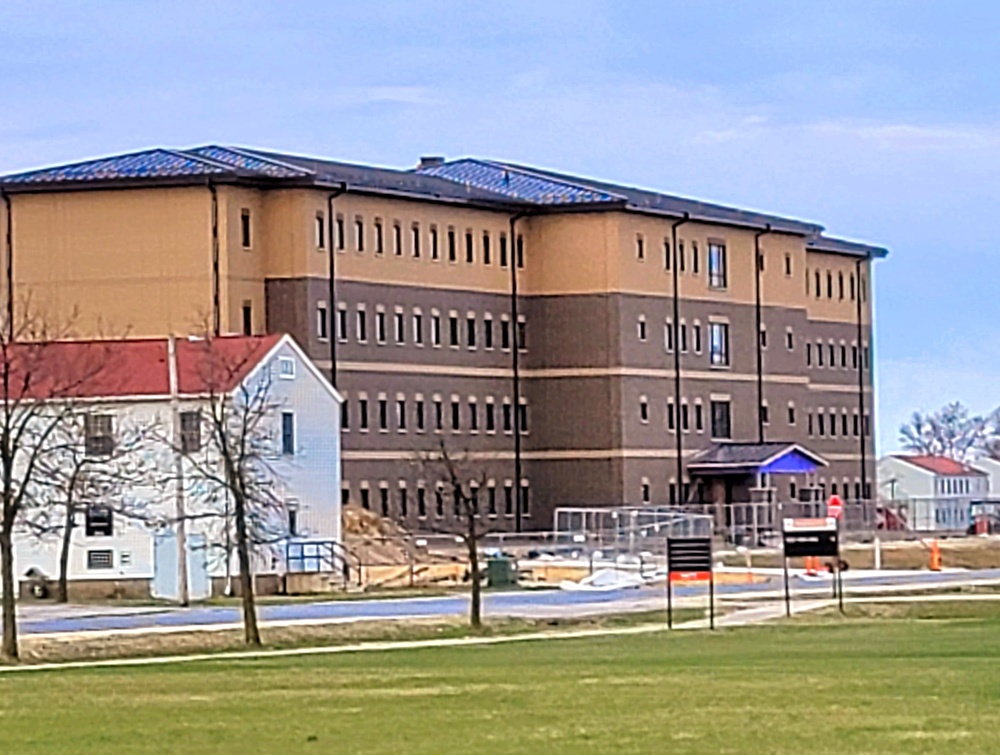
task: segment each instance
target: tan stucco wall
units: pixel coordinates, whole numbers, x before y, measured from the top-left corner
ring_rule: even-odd
[[[30,297],[32,310],[59,327],[79,312],[74,328],[79,334],[142,335],[162,334],[165,328],[179,332],[193,332],[199,328],[199,319],[211,312],[210,193],[203,188],[76,192],[12,196],[15,298]]]

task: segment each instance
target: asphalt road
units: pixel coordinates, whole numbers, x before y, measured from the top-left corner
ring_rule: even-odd
[[[24,635],[94,632],[195,629],[239,624],[239,607],[192,607],[187,609],[152,607],[56,606],[49,604],[23,604],[20,608],[19,630]],[[559,590],[530,590],[485,594],[484,611],[487,616],[540,618],[563,617],[657,609],[665,607],[663,586],[656,588],[625,589],[597,592],[574,592]],[[283,624],[444,617],[463,615],[468,611],[468,597],[458,595],[443,597],[351,600],[259,606],[261,623]],[[845,594],[903,590],[946,589],[972,583],[1000,583],[1000,569],[978,571],[845,573]],[[715,591],[720,601],[769,596],[777,598],[783,594],[783,583],[776,576],[767,582],[756,584],[719,584]],[[826,596],[830,588],[829,580],[792,577],[791,592],[802,597]],[[680,605],[687,604],[707,594],[704,586],[678,585],[674,593]]]

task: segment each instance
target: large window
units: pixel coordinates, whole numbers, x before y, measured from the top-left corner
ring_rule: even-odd
[[[710,286],[714,288],[726,288],[728,284],[727,270],[726,249],[724,245],[715,243],[710,243],[708,247],[708,281]]]
[[[180,412],[181,451],[184,453],[193,453],[201,450],[202,443],[201,430],[202,419],[200,410]]]
[[[730,402],[713,400],[711,403],[711,430],[713,438],[726,439],[731,438],[731,423]]]
[[[295,422],[294,414],[290,412],[282,412],[282,434],[281,438],[282,448],[282,455],[295,455]]]
[[[86,415],[85,420],[85,452],[87,457],[96,457],[109,456],[114,449],[113,419],[112,415]]]
[[[729,327],[727,323],[709,323],[709,328],[710,364],[714,366],[728,366],[730,363],[729,348]]]

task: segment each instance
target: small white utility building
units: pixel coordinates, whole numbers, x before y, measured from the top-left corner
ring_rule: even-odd
[[[970,507],[973,501],[985,498],[989,495],[990,483],[989,475],[977,468],[947,457],[926,455],[889,455],[878,461],[879,494],[882,501],[894,506],[908,528],[919,531],[966,531],[972,523],[970,516]]]

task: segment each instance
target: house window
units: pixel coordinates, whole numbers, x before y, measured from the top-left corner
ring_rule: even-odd
[[[488,232],[484,232],[482,238],[483,260],[484,265],[491,265],[491,255],[490,236]]]
[[[478,407],[477,402],[471,398],[468,404],[470,422],[469,424],[470,432],[476,433],[479,429],[479,422]]]
[[[394,313],[394,329],[395,343],[402,346],[405,342],[405,329],[404,314],[401,310]]]
[[[709,323],[710,359],[711,366],[728,366],[730,363],[729,352],[729,328],[727,323],[713,323]]]
[[[470,349],[476,349],[476,320],[473,314],[467,317],[466,329],[467,337],[467,347]]]
[[[641,261],[645,261],[645,256],[644,239],[642,235],[638,235],[636,239],[636,254],[637,260]]]
[[[676,426],[675,421],[675,405],[673,399],[669,399],[667,403],[666,419],[666,423],[668,431],[674,431]]]
[[[724,245],[715,243],[710,243],[708,247],[708,282],[711,287],[724,289],[728,286],[727,271],[726,249]]]
[[[695,322],[692,326],[693,349],[696,354],[700,354],[702,351],[702,332],[700,322]]]
[[[845,369],[847,368],[847,351],[846,344],[841,343],[840,346],[840,355],[841,367]]]
[[[505,234],[501,233],[499,239],[499,248],[500,266],[505,269],[508,265],[508,261],[507,238]]]
[[[379,428],[380,432],[388,432],[388,414],[387,399],[381,396],[378,400]]]
[[[700,265],[698,245],[696,241],[692,241],[692,274],[697,275],[699,272]]]
[[[436,225],[431,225],[429,230],[430,234],[430,240],[431,256],[432,260],[439,260],[439,254],[438,231]]]
[[[727,439],[731,438],[731,425],[730,402],[723,400],[713,400],[710,405],[711,415],[711,433],[713,438],[722,439]]]
[[[379,490],[381,515],[388,518],[389,514],[388,486],[381,485]]]
[[[341,429],[347,432],[350,428],[350,421],[349,400],[345,397],[341,405],[340,411],[341,421]]]
[[[440,347],[442,342],[441,335],[441,322],[440,315],[436,312],[432,312],[431,319],[431,337],[432,345],[436,347]]]
[[[523,316],[519,316],[516,328],[517,336],[517,349],[522,352],[526,350],[526,322]]]
[[[824,367],[824,355],[823,346],[821,342],[816,344],[816,351],[817,367]]]
[[[642,482],[641,488],[642,502],[646,504],[650,503],[650,485],[648,481],[644,478]]]
[[[252,302],[248,301],[244,301],[242,307],[242,323],[243,335],[248,336],[253,334]]]
[[[512,483],[508,481],[504,486],[504,512],[505,516],[510,517],[514,515],[513,506],[513,488]]]
[[[113,551],[110,549],[101,549],[97,550],[87,550],[87,570],[114,569],[114,564]]]
[[[474,246],[473,235],[471,231],[467,231],[465,235],[466,262],[470,264],[474,262]]]
[[[181,452],[186,454],[200,451],[202,446],[201,430],[202,424],[201,411],[185,411],[180,413]]]
[[[460,432],[460,405],[458,400],[453,399],[451,403],[451,430],[455,432]]]
[[[419,518],[426,518],[427,514],[426,503],[426,490],[423,483],[420,483],[417,489],[417,512]]]
[[[439,432],[443,431],[443,401],[439,398],[435,398],[434,401],[435,427],[435,431]]]
[[[412,244],[412,257],[417,258],[421,257],[420,240],[420,229],[418,224],[414,223],[411,228]]]
[[[359,424],[360,430],[366,432],[369,428],[369,423],[368,400],[362,397],[359,401]]]
[[[491,517],[497,517],[497,507],[495,483],[491,480],[488,484],[488,515]]]
[[[828,270],[826,274],[827,292],[827,298],[833,299],[833,280],[832,273]]]
[[[509,399],[504,399],[502,410],[503,431],[506,433],[512,433],[512,416],[511,405]]]
[[[295,454],[295,417],[293,412],[282,412],[282,455],[290,456]]]
[[[821,273],[817,270],[814,274],[815,288],[815,292],[816,298],[821,298],[822,294]]]
[[[336,215],[337,246],[338,250],[344,250],[345,246],[345,240],[346,236],[344,223],[344,219],[342,215]]]
[[[93,415],[86,415],[84,419],[85,441],[85,453],[87,457],[99,457],[108,456],[114,451],[114,443],[113,416],[108,414],[97,414]]]
[[[355,219],[354,227],[355,225],[355,247],[358,252],[364,252],[364,223],[362,218],[359,217]]]
[[[683,432],[689,432],[689,407],[685,400],[681,402],[680,409],[680,427]]]
[[[435,489],[435,516],[441,519],[444,515],[444,493],[442,485],[439,483]]]
[[[357,337],[359,342],[367,342],[367,323],[366,310],[359,308],[357,312]]]
[[[397,430],[400,432],[405,432],[407,422],[406,403],[405,399],[397,399],[396,404],[396,410]]]
[[[418,398],[415,403],[415,419],[417,432],[424,432],[425,428],[425,403],[422,398]]]
[[[683,273],[685,270],[685,258],[684,243],[681,239],[677,243],[677,250],[678,272]]]
[[[519,405],[518,416],[519,430],[521,434],[527,434],[529,428],[528,425],[528,408],[526,400],[522,398]]]
[[[315,240],[317,248],[321,250],[325,248],[325,233],[326,227],[324,214],[321,212],[316,214],[315,221]]]
[[[113,536],[113,514],[111,508],[103,505],[95,504],[90,504],[86,507],[85,514],[85,533],[87,537],[109,537]]]
[[[667,318],[664,328],[664,343],[665,349],[668,353],[673,351],[674,347],[674,328],[671,320]]]
[[[786,347],[789,351],[794,350],[794,338],[793,331],[789,328],[786,332]]]
[[[485,427],[487,433],[494,433],[496,429],[495,420],[495,405],[491,397],[486,402]]]
[[[694,405],[695,415],[695,428],[697,432],[703,432],[704,428],[703,406],[699,399]]]
[[[762,326],[760,332],[760,345],[762,349],[766,349],[768,344],[767,343],[767,332],[766,327]]]
[[[338,340],[342,341],[346,341],[348,337],[348,321],[346,304],[338,306],[337,319]]]
[[[361,502],[362,507],[366,510],[370,510],[370,489],[366,486],[360,488]]]
[[[646,321],[645,317],[640,315],[638,319],[637,328],[637,333],[639,341],[646,341],[647,337]]]
[[[664,251],[664,268],[666,271],[670,271],[672,267],[671,253],[670,242],[668,239],[664,239],[663,249]]]
[[[501,320],[501,350],[510,350],[510,324],[507,317],[503,316]]]
[[[842,272],[838,272],[838,297],[841,301],[845,298],[845,292],[844,277]]]
[[[281,379],[290,380],[295,378],[295,363],[294,359],[287,357],[279,357],[278,363],[279,365],[279,378]]]
[[[403,252],[401,228],[400,224],[397,221],[393,226],[393,240],[394,254],[397,256],[402,256]]]
[[[383,254],[384,250],[383,225],[381,219],[377,218],[374,222],[375,234],[375,253],[379,255]]]
[[[452,313],[449,317],[449,342],[451,347],[458,348],[459,344],[458,316]]]
[[[447,232],[448,248],[448,260],[453,263],[457,261],[456,240],[455,229],[450,227]]]
[[[241,241],[242,247],[246,249],[250,248],[252,244],[251,211],[244,207],[241,211]]]
[[[806,347],[806,366],[808,367],[812,365],[812,344],[807,342]]]
[[[483,332],[483,336],[484,348],[488,350],[493,349],[493,323],[492,316],[488,314],[484,315]]]
[[[524,269],[524,244],[522,235],[518,234],[516,241],[516,264],[518,269]]]
[[[376,342],[383,345],[386,341],[386,323],[385,312],[380,309],[376,311],[376,319],[375,323],[376,327]]]
[[[769,407],[765,402],[759,406],[760,417],[762,424],[767,425],[770,423],[769,411]]]
[[[422,313],[418,312],[414,312],[412,316],[413,337],[415,345],[422,346],[424,343],[423,320]]]
[[[681,353],[686,353],[688,349],[687,346],[687,327],[683,320],[680,324],[679,333],[679,346]]]
[[[796,425],[796,412],[795,407],[793,403],[789,403],[787,411],[788,423],[790,425]]]
[[[317,302],[317,338],[321,340],[328,340],[329,329],[328,310],[325,302]]]
[[[645,395],[640,398],[639,408],[640,420],[644,424],[649,422],[649,412],[648,401]]]
[[[829,363],[830,367],[836,367],[836,360],[835,345],[829,342],[828,347]]]
[[[786,253],[784,256],[784,272],[786,276],[791,277],[793,273],[792,268],[792,258],[790,254]]]

